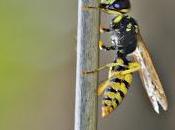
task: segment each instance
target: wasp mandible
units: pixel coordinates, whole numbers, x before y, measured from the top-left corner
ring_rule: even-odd
[[[167,110],[168,106],[167,100],[164,91],[157,73],[154,67],[152,60],[148,51],[145,46],[145,44],[140,33],[139,27],[135,19],[126,14],[130,11],[130,0],[101,0],[99,7],[87,7],[92,8],[100,9],[106,13],[114,15],[114,17],[111,22],[109,28],[100,28],[100,33],[111,33],[111,46],[106,46],[102,40],[99,41],[99,48],[106,51],[115,50],[115,55],[114,62],[101,67],[93,71],[85,72],[83,73],[86,74],[93,73],[101,70],[106,68],[110,68],[109,69],[108,79],[100,84],[97,92],[99,96],[103,94],[102,105],[102,116],[104,117],[110,114],[120,104],[127,93],[132,81],[132,74],[137,71],[139,71],[140,76],[149,98],[152,104],[155,111],[159,114],[159,104],[165,110]],[[127,57],[132,56],[134,61]]]

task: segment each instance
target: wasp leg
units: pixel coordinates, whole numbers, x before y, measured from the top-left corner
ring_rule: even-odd
[[[109,28],[100,27],[100,33],[102,34],[106,32],[110,32],[112,30]]]
[[[131,73],[138,71],[141,67],[139,63],[137,62],[133,62],[129,64],[129,69],[122,72],[122,74],[126,74]]]
[[[110,63],[106,65],[96,69],[92,71],[83,72],[83,74],[89,74],[97,72],[107,68],[115,67],[116,66],[121,66],[126,67],[128,66],[121,64],[123,63]]]
[[[99,43],[99,48],[102,50],[103,49],[107,51],[111,50],[115,50],[116,48],[116,46],[108,46],[110,47],[105,46],[103,41],[100,40]]]
[[[133,63],[129,63],[128,69],[123,71],[113,72],[112,71],[112,75],[116,75],[117,74],[118,76],[119,73],[123,75],[124,75],[138,71],[141,67],[139,63],[135,62],[131,62]]]
[[[122,15],[122,13],[118,11],[108,10],[101,8],[103,7],[97,6],[99,7],[91,6],[84,6],[81,8],[85,11],[87,11],[91,9],[99,10],[104,12],[104,13],[116,15]]]
[[[113,67],[109,67],[108,78],[108,80],[111,76],[112,75],[112,71]]]

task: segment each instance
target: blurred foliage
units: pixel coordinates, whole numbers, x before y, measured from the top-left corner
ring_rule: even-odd
[[[58,115],[53,119],[54,115],[64,107],[58,106],[60,101],[62,94],[58,94],[68,90],[63,90],[66,80],[61,78],[68,75],[61,73],[62,67],[72,61],[70,57],[75,49],[70,47],[75,47],[75,43],[74,36],[69,34],[76,27],[76,12],[74,12],[74,16],[70,16],[69,12],[62,14],[64,7],[60,1],[52,0],[51,1],[47,0],[1,0],[0,3],[0,54],[0,130],[30,130],[49,129],[57,124],[56,119],[60,116]],[[67,8],[75,9],[76,3]],[[67,24],[70,17],[72,20],[72,24]],[[73,83],[73,78],[68,86],[72,87]],[[72,76],[73,71],[67,78]],[[61,26],[65,23],[68,26]],[[53,107],[58,108],[55,111]],[[58,126],[53,129],[55,129],[62,126]],[[51,121],[47,121],[49,117]],[[69,40],[65,38],[70,37]],[[53,104],[58,104],[54,106]]]

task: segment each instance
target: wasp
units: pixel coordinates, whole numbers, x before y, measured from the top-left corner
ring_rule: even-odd
[[[94,73],[103,69],[108,68],[109,70],[108,79],[100,84],[97,90],[98,95],[102,95],[102,108],[101,106],[102,114],[102,118],[108,115],[112,112],[119,106],[126,95],[131,84],[133,79],[133,73],[138,71],[142,80],[145,89],[152,104],[155,111],[159,114],[159,105],[164,109],[162,110],[167,110],[168,106],[167,99],[161,83],[152,61],[151,57],[145,45],[145,43],[140,33],[138,24],[135,19],[127,14],[130,9],[130,0],[101,0],[98,9],[100,9],[106,13],[114,15],[114,17],[111,21],[109,28],[100,28],[100,33],[111,33],[110,37],[111,41],[110,46],[106,46],[102,40],[99,41],[99,49],[108,51],[112,50],[115,52],[114,62],[108,64],[92,71],[83,72],[86,74]],[[90,8],[96,8],[98,7],[87,7]]]

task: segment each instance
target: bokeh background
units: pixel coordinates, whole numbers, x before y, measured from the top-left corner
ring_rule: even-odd
[[[77,1],[63,0],[65,1],[55,0],[1,0],[0,3],[0,130],[73,130],[74,116],[75,75],[76,59],[76,36],[77,14]],[[154,62],[164,86],[169,102],[169,110],[158,115],[153,110],[146,95],[138,76],[136,75],[132,86],[126,98],[120,107],[111,115],[103,120],[99,115],[98,124],[98,130],[114,130],[118,129],[123,130],[175,130],[175,98],[174,94],[175,90],[175,62],[174,58],[175,54],[175,16],[174,9],[175,1],[171,0],[132,0],[132,10],[130,14],[135,17],[140,25],[141,31],[153,56]],[[112,54],[101,52],[100,64],[104,64],[113,60]],[[100,80],[105,79],[106,73],[102,72],[100,75]],[[109,22],[105,15],[102,22]]]

